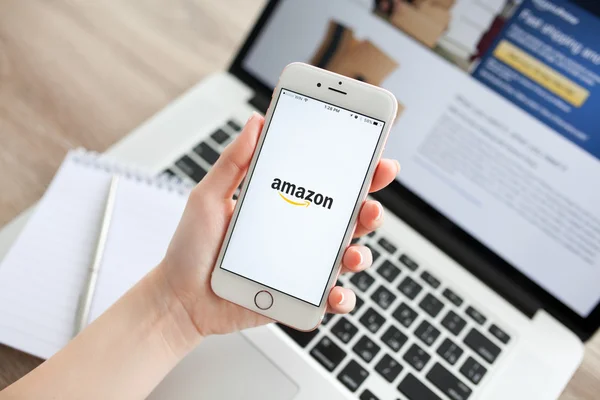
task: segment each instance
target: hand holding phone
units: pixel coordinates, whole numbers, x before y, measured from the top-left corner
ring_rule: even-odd
[[[212,275],[211,287],[218,296],[300,330],[315,329],[327,308],[327,295],[334,285],[341,266],[343,254],[351,239],[360,207],[366,196],[397,109],[397,103],[393,95],[382,89],[304,64],[294,63],[285,68],[275,91],[257,147]]]
[[[162,279],[164,288],[171,291],[181,302],[182,308],[176,307],[173,313],[181,316],[182,332],[188,330],[184,327],[191,322],[202,336],[228,333],[269,323],[271,319],[218,297],[210,287],[211,274],[236,204],[232,196],[245,177],[265,119],[255,113],[245,125],[241,133],[225,150],[206,176],[193,190],[189,198],[184,212],[164,259],[155,271]],[[354,237],[362,236],[378,228],[383,221],[380,204],[374,200],[363,201]],[[371,265],[371,255],[369,249],[362,245],[355,244],[347,247],[342,260],[343,272],[360,272]],[[351,289],[344,287],[335,287],[329,292],[327,312],[344,314],[352,310],[355,303],[355,296]],[[377,167],[370,190],[377,191],[388,185],[396,176],[399,170],[397,162],[387,159],[381,159]]]

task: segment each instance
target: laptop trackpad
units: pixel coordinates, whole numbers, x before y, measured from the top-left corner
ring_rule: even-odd
[[[178,400],[199,399],[222,400],[254,399],[269,400],[291,400],[298,391],[297,385],[285,375],[267,358],[263,355],[240,334],[229,334],[231,335],[209,337],[194,351],[190,354],[168,375],[148,398],[155,400],[161,399]]]

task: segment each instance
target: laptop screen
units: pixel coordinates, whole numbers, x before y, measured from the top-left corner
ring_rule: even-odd
[[[243,67],[268,87],[274,87],[284,66],[292,61],[303,61],[386,88],[396,95],[401,110],[386,147],[386,155],[401,160],[400,183],[581,316],[586,318],[600,301],[600,42],[600,20],[594,14],[566,0],[325,0],[286,0],[279,3],[243,60]]]

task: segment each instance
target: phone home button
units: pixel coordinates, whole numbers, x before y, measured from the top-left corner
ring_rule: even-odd
[[[264,291],[260,291],[255,295],[254,300],[255,304],[258,308],[262,310],[266,310],[270,308],[272,306],[273,302],[273,298],[271,294],[267,291],[263,290]]]

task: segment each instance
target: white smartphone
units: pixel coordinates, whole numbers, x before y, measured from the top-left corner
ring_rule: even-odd
[[[397,111],[397,101],[391,93],[383,89],[302,63],[292,63],[285,68],[274,91],[263,128],[212,275],[211,284],[213,291],[220,297],[299,330],[312,330],[318,326],[326,311],[328,294],[336,282],[344,252],[351,241],[360,207],[366,197],[375,170]]]

